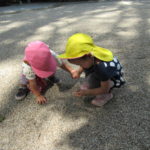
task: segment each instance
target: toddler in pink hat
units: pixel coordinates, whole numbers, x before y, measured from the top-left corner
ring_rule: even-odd
[[[15,97],[17,100],[21,100],[25,98],[30,90],[36,97],[37,103],[42,104],[46,103],[47,99],[42,95],[42,91],[47,87],[47,82],[49,81],[54,83],[58,83],[59,81],[60,80],[55,77],[55,74],[57,67],[58,66],[67,71],[71,74],[72,78],[79,78],[80,74],[78,70],[76,70],[72,69],[69,65],[57,57],[57,54],[48,47],[44,42],[40,41],[36,41],[29,43],[25,49],[25,54],[22,65],[22,70],[20,87]]]

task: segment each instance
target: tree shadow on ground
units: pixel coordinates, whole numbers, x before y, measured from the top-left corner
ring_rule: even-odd
[[[3,62],[3,61],[7,63],[7,60],[16,59],[20,59],[20,61],[23,57],[24,49],[28,42],[28,41],[31,42],[29,37],[35,36],[34,40],[39,40],[37,35],[36,34],[41,27],[49,25],[53,28],[52,32],[50,31],[51,34],[44,33],[44,36],[40,33],[39,35],[41,39],[41,36],[44,40],[44,42],[49,43],[51,49],[51,47],[56,47],[56,52],[60,52],[59,48],[63,46],[61,46],[63,40],[59,37],[62,37],[60,32],[59,34],[58,30],[60,27],[59,28],[59,23],[57,26],[57,21],[61,20],[63,18],[64,14],[69,18],[73,18],[77,17],[80,22],[80,16],[77,12],[73,12],[72,9],[74,9],[77,5],[81,5],[81,4],[73,4],[69,5],[68,9],[64,11],[65,5],[63,4],[56,7],[55,6],[52,10],[47,8],[47,12],[42,11],[36,11],[36,15],[34,17],[31,15],[35,14],[34,11],[25,12],[33,14],[27,16],[22,12],[15,14],[13,14],[13,18],[11,15],[2,15],[1,18],[1,26],[3,29],[1,35],[1,49],[5,49],[5,51],[0,51],[1,55],[0,56],[0,62],[4,63]],[[11,100],[14,96],[17,89],[14,85],[14,89],[11,90],[13,91],[7,95],[11,95],[7,98],[9,102],[5,106],[5,107],[1,112],[5,112],[8,110],[9,106],[15,107],[16,103],[16,102]],[[76,80],[70,81],[73,83],[69,83],[66,79],[68,80],[68,75],[63,72],[64,76],[61,76],[61,71],[60,73],[60,78],[64,77],[63,78],[63,81],[64,87],[61,88],[61,90],[66,90],[72,87],[76,81]],[[75,21],[71,21],[73,22],[67,24],[67,26],[62,24],[61,28],[64,28],[68,26],[68,27],[75,23]],[[89,9],[85,9],[81,10],[81,13],[90,12],[92,8],[87,8]],[[51,17],[50,19],[48,13],[46,13],[50,11],[51,13]],[[38,23],[34,23],[37,21],[37,15],[38,17]],[[20,29],[22,32],[17,33]],[[82,5],[86,5],[88,4],[81,3],[83,4]],[[5,101],[5,98],[2,100]],[[57,13],[54,12],[57,11]],[[34,30],[33,28],[34,25]],[[64,84],[67,83],[66,85]]]
[[[144,7],[141,2],[136,5],[132,6],[135,12],[141,23],[140,24],[136,24],[135,29],[138,34],[138,36],[131,40],[117,35],[118,28],[118,24],[123,21],[127,10],[123,10],[119,20],[114,25],[112,29],[114,35],[113,40],[116,44],[116,48],[122,50],[115,53],[123,60],[124,67],[126,71],[127,83],[124,88],[115,91],[115,97],[111,102],[107,104],[102,108],[89,107],[90,105],[86,106],[85,104],[81,102],[77,104],[73,101],[79,101],[75,98],[71,97],[68,100],[68,104],[66,103],[64,111],[62,113],[66,116],[74,119],[74,121],[78,119],[83,117],[87,119],[87,123],[80,128],[69,134],[61,141],[56,146],[58,149],[63,146],[68,145],[76,149],[96,150],[111,149],[119,150],[120,149],[128,149],[147,150],[150,148],[149,137],[149,129],[148,125],[150,120],[148,116],[149,112],[149,85],[147,81],[148,79],[149,70],[148,70],[150,62],[148,53],[149,53],[148,46],[149,48],[150,37],[146,30],[150,29],[148,24],[148,20],[149,12],[145,10],[139,12],[139,8]],[[109,35],[101,35],[96,37],[96,41],[100,40],[103,44],[103,40],[109,40],[113,37]],[[59,108],[59,106],[56,106],[55,111]]]
[[[70,85],[68,91],[58,92],[58,91],[52,95],[52,93],[57,89],[53,89],[46,94],[51,98],[47,106],[44,108],[38,108],[40,115],[46,123],[49,114],[44,113],[51,110],[51,111],[57,114],[58,113],[64,117],[70,119],[75,124],[71,127],[74,128],[80,124],[79,120],[86,120],[86,122],[77,128],[73,131],[68,133],[60,140],[55,145],[56,149],[63,149],[67,144],[71,149],[86,150],[103,150],[114,149],[116,150],[125,149],[148,150],[150,145],[149,140],[149,120],[148,116],[149,112],[149,94],[148,87],[149,89],[148,76],[149,71],[148,69],[149,65],[148,50],[150,39],[148,34],[145,29],[149,30],[148,20],[149,14],[148,10],[142,10],[139,8],[144,7],[142,3],[139,3],[132,5],[126,9],[126,7],[120,7],[116,12],[119,10],[121,13],[118,19],[115,23],[111,25],[112,32],[110,33],[98,35],[99,34],[95,32],[94,39],[96,43],[102,43],[102,46],[109,48],[113,47],[114,52],[120,59],[124,66],[126,72],[127,84],[123,88],[115,90],[114,91],[115,96],[112,101],[111,101],[102,108],[92,106],[88,102],[84,103],[83,99],[76,98],[71,95],[71,92],[75,90],[75,86],[79,83],[75,81],[68,77],[68,74],[62,73],[62,71],[58,71],[58,76],[62,78],[64,83]],[[134,38],[127,37],[125,33],[132,27],[130,26],[125,28],[126,32],[123,34],[119,32],[123,29],[119,27],[120,23],[124,21],[124,18],[128,18],[127,12],[133,13],[139,20],[140,24],[135,24],[134,27],[136,31],[138,36],[134,36]],[[53,31],[53,38],[57,37],[59,34],[56,30],[60,28],[57,26]],[[76,16],[77,14],[74,16],[66,11],[66,15],[71,18]],[[8,105],[15,108],[16,104],[12,101]],[[41,122],[37,126],[39,129],[45,122]],[[41,23],[39,27],[45,25]],[[73,32],[67,33],[69,36]],[[80,22],[83,18],[79,18]],[[56,17],[52,22],[55,22]],[[105,9],[108,7],[104,5]],[[44,112],[41,111],[45,109]],[[98,9],[98,6],[95,8]],[[75,22],[72,22],[73,25]],[[78,29],[75,31],[78,32]],[[30,103],[30,105],[34,103]]]

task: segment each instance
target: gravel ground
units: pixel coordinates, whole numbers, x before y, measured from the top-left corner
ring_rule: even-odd
[[[150,52],[149,48],[150,38],[150,1],[119,1],[99,2],[65,3],[53,4],[55,3],[37,4],[38,8],[34,4],[0,8],[0,84],[0,114],[5,116],[5,120],[1,115],[0,132],[0,150],[150,150],[150,110],[149,112],[150,98],[149,90],[150,82]],[[20,102],[16,102],[14,98],[19,82],[19,78],[24,49],[28,42],[35,40],[41,40],[49,44],[51,48],[58,53],[64,52],[65,44],[68,37],[77,32],[83,32],[89,34],[93,37],[96,44],[109,49],[113,51],[115,55],[119,58],[124,67],[127,84],[122,88],[114,90],[114,98],[102,108],[92,106],[87,98],[83,99],[76,98],[72,96],[72,92],[77,89],[80,80],[72,80],[70,75],[58,68],[57,76],[62,79],[63,88],[55,85],[48,90],[46,94],[49,102],[45,105],[37,105],[33,97],[30,93],[26,99]]]

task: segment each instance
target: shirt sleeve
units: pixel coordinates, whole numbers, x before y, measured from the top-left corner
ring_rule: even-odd
[[[28,80],[32,80],[36,78],[36,76],[31,67],[32,66],[30,66],[23,62],[22,66],[22,70],[23,76],[24,74],[27,79]]]
[[[57,54],[52,50],[50,50],[50,51],[52,55],[55,59],[57,63],[57,66],[61,67],[63,64],[63,60],[57,57],[59,55]]]

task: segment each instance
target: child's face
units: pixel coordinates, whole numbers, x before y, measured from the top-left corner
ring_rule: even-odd
[[[91,67],[94,63],[94,61],[92,57],[89,57],[85,59],[80,58],[78,59],[70,59],[69,62],[76,65],[80,65],[82,68],[87,69]]]

